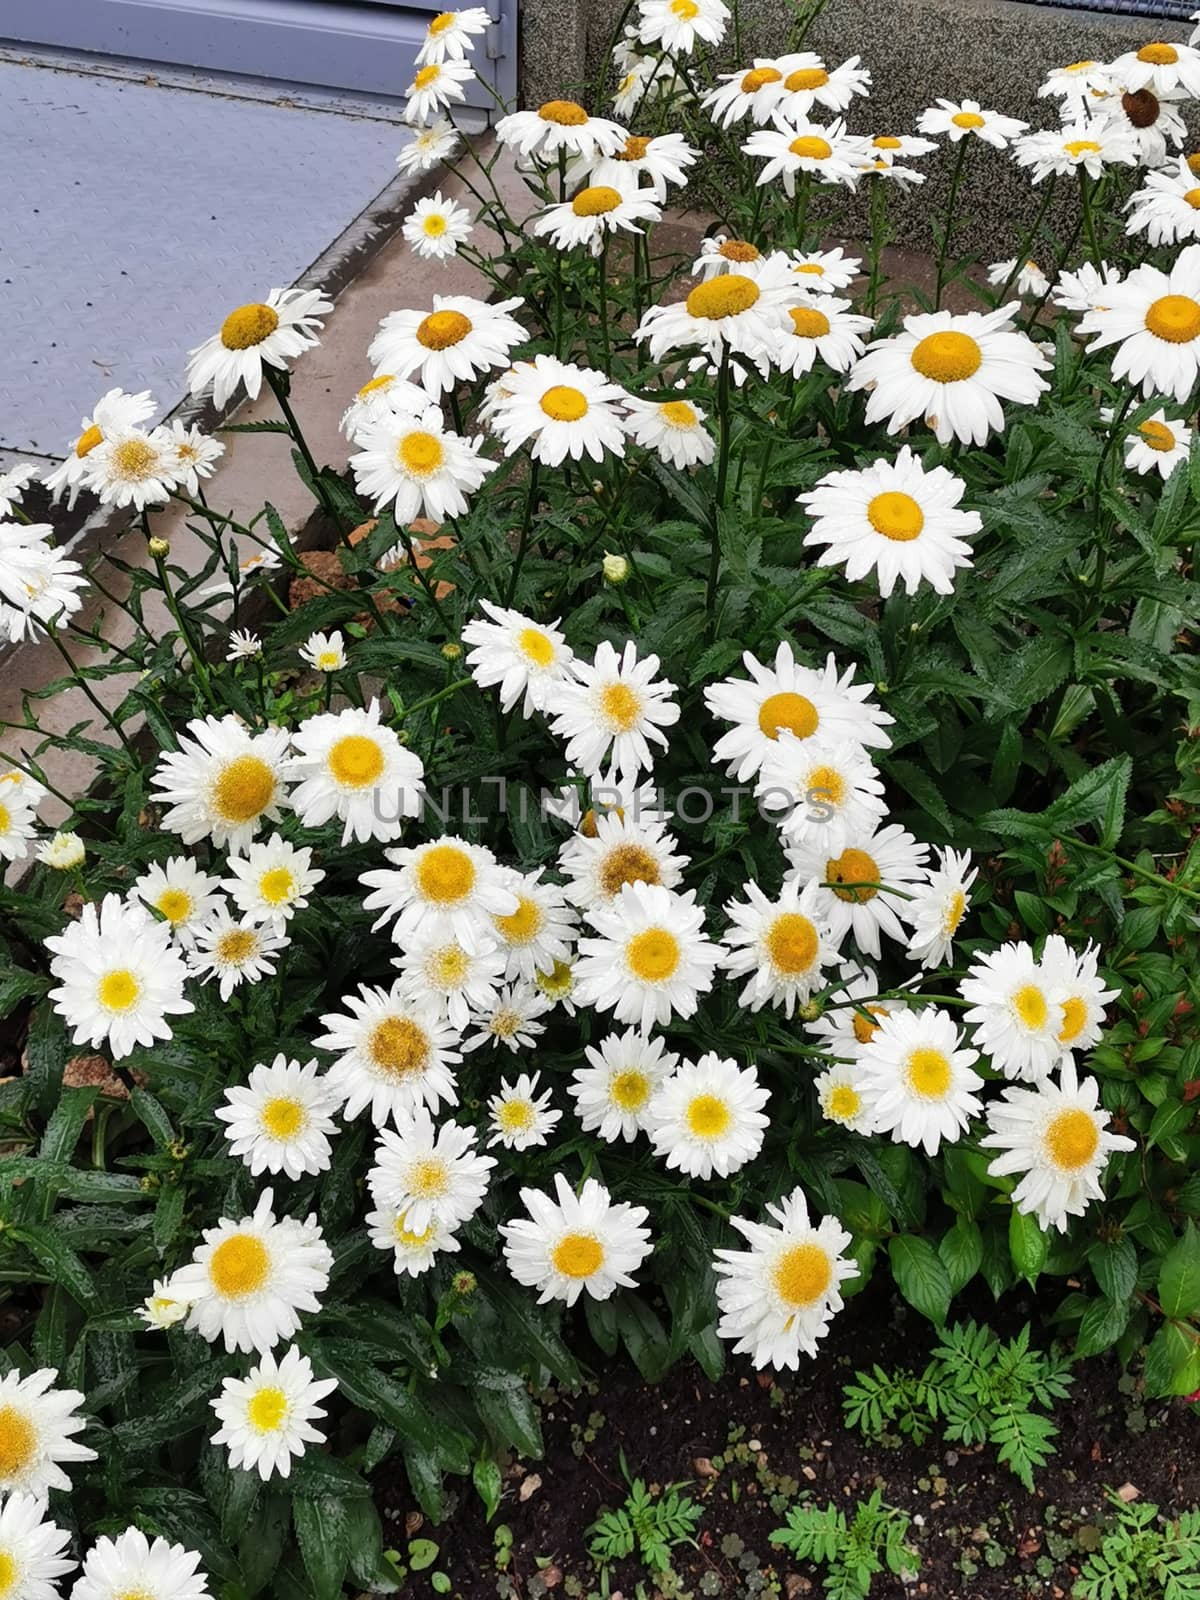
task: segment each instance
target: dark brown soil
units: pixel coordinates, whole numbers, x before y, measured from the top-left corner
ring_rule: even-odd
[[[853,1370],[868,1363],[920,1365],[934,1339],[927,1324],[880,1293],[853,1300],[835,1324],[821,1357],[794,1375],[758,1374],[740,1359],[716,1385],[687,1363],[657,1386],[648,1385],[626,1364],[608,1363],[580,1336],[577,1353],[601,1379],[579,1394],[553,1393],[543,1404],[545,1459],[511,1463],[498,1515],[489,1528],[475,1493],[464,1484],[442,1526],[422,1525],[401,1471],[388,1463],[380,1470],[379,1499],[387,1540],[404,1558],[411,1537],[433,1540],[440,1549],[430,1568],[410,1576],[402,1593],[408,1600],[435,1594],[431,1575],[440,1572],[439,1591],[470,1600],[509,1596],[618,1596],[821,1597],[821,1571],[784,1555],[768,1541],[792,1501],[803,1495],[849,1508],[876,1488],[914,1519],[909,1541],[920,1554],[920,1569],[911,1585],[887,1575],[876,1578],[871,1600],[914,1595],[926,1600],[1011,1600],[1067,1596],[1107,1514],[1106,1489],[1151,1501],[1172,1514],[1200,1500],[1200,1406],[1144,1400],[1136,1383],[1105,1357],[1078,1364],[1071,1400],[1058,1408],[1058,1456],[1039,1474],[1032,1494],[998,1464],[990,1447],[968,1452],[933,1435],[925,1445],[870,1445],[843,1426],[839,1396]],[[608,1572],[608,1589],[587,1550],[586,1531],[601,1511],[624,1501],[621,1453],[629,1473],[657,1486],[683,1483],[704,1509],[695,1546],[675,1550],[675,1579],[659,1585],[638,1562],[617,1563]],[[1005,1333],[1015,1332],[1032,1308],[1016,1304],[1005,1318]]]

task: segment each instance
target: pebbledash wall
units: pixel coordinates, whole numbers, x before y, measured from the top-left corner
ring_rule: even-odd
[[[874,83],[870,101],[849,116],[853,132],[912,132],[918,113],[937,97],[970,98],[1041,128],[1055,125],[1055,102],[1037,99],[1037,88],[1050,67],[1089,58],[1109,60],[1154,38],[1185,43],[1192,25],[1179,19],[1180,5],[1141,0],[1142,15],[1112,9],[1123,0],[1103,0],[1104,10],[1027,3],[1023,0],[830,0],[809,31],[805,45],[835,63],[857,53],[872,70]],[[595,84],[625,0],[521,0],[521,103],[532,106],[562,93],[567,82],[581,88]],[[960,248],[990,260],[1012,255],[1041,198],[1004,155],[986,150],[969,164],[962,192],[965,227],[957,237]],[[783,51],[794,13],[785,0],[740,0],[743,63],[733,61],[731,39],[723,47],[729,69]],[[929,218],[942,214],[950,164],[931,156],[920,163],[930,178],[906,200],[895,196],[892,208],[902,243],[916,249],[930,248]],[[1067,200],[1051,209],[1050,224],[1062,235],[1074,221]],[[852,236],[865,226],[865,205],[856,201],[848,226]],[[1200,117],[1189,107],[1184,114],[1191,132],[1200,131]]]

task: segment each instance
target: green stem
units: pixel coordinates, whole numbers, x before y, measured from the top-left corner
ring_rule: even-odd
[[[718,374],[717,401],[719,433],[718,460],[708,576],[706,594],[706,611],[710,636],[714,625],[720,563],[720,522],[724,505],[729,463],[731,426],[730,405],[730,350],[725,346],[722,351]]]
[[[50,621],[45,624],[48,636],[67,666],[73,680],[99,715],[102,724],[111,726],[127,753],[134,755],[132,747],[122,728],[113,719],[111,714],[101,703],[83,676],[78,666],[58,636],[56,622]]]
[[[603,236],[603,240],[598,259],[598,281],[599,317],[604,370],[608,372],[611,368],[607,292],[607,261],[609,238],[607,231]]]
[[[958,143],[947,202],[945,222],[939,241],[937,254],[934,305],[935,310],[940,309],[945,282],[947,260],[955,222],[955,209],[964,168],[967,145],[972,135],[966,134]]]
[[[505,605],[511,607],[517,592],[520,574],[528,545],[532,522],[538,501],[540,462],[534,457],[531,464],[525,511],[506,593]]]
[[[1052,198],[1057,175],[1051,174],[1044,188],[1041,201],[1032,226],[1022,241],[1011,272],[999,291],[996,305],[1004,305],[1022,269],[1030,257]]]
[[[214,704],[208,670],[202,650],[182,612],[171,585],[164,557],[154,554],[153,559],[164,598],[190,654],[197,679],[204,697],[210,705]]]
[[[314,493],[325,512],[333,518],[341,529],[341,522],[331,504],[314,459],[288,398],[286,375],[268,365],[264,365],[264,370],[288,427],[291,436],[304,462],[311,479]]]

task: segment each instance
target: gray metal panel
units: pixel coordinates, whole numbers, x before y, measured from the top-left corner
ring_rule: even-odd
[[[399,98],[412,80],[414,58],[430,17],[443,9],[442,0],[387,0],[382,4],[340,4],[325,0],[5,0],[0,12],[0,27],[6,40],[160,62],[178,63],[203,70],[231,71],[290,83],[319,85]],[[494,0],[490,8],[498,18],[507,9],[509,26],[494,30],[475,53],[474,66],[506,99],[516,93],[515,0]],[[496,103],[481,83],[469,87],[467,105],[492,111]]]

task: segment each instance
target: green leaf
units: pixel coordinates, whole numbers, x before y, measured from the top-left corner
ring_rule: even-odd
[[[527,1295],[518,1295],[499,1277],[481,1273],[479,1277],[480,1286],[495,1305],[510,1336],[524,1344],[536,1358],[564,1383],[571,1387],[579,1386],[581,1376],[577,1364],[558,1334],[549,1327],[546,1317]]]
[[[662,1322],[649,1304],[633,1291],[624,1291],[617,1298],[616,1308],[618,1329],[627,1351],[646,1382],[659,1382],[668,1369],[671,1359],[671,1344]]]
[[[1049,1251],[1049,1238],[1034,1216],[1021,1213],[1015,1205],[1011,1208],[1009,1220],[1009,1251],[1015,1271],[1033,1286],[1045,1265]]]
[[[961,1215],[938,1243],[938,1254],[947,1272],[953,1294],[957,1294],[979,1270],[983,1259],[983,1243],[981,1231],[975,1222]]]
[[[503,1444],[512,1446],[523,1456],[539,1457],[544,1453],[538,1412],[521,1376],[500,1369],[481,1367],[471,1372],[470,1385],[481,1418],[495,1437]]]
[[[437,1426],[431,1414],[420,1399],[383,1371],[355,1361],[345,1355],[338,1341],[319,1342],[313,1339],[306,1350],[316,1367],[326,1376],[335,1378],[343,1394],[369,1416],[383,1420],[395,1429],[404,1443],[426,1451],[437,1452]]]
[[[1091,1302],[1084,1312],[1076,1339],[1075,1351],[1077,1356],[1091,1356],[1110,1348],[1123,1334],[1131,1316],[1131,1302],[1127,1299],[1117,1302],[1102,1298]]]
[[[503,1479],[500,1467],[495,1461],[489,1458],[482,1457],[473,1464],[472,1479],[484,1507],[486,1520],[490,1522],[497,1513],[503,1490]]]
[[[43,1269],[74,1298],[80,1306],[89,1311],[96,1308],[96,1288],[91,1275],[81,1259],[59,1234],[51,1228],[21,1224],[9,1226],[8,1236],[21,1242]]]
[[[302,1559],[313,1589],[315,1600],[338,1600],[349,1561],[349,1545],[346,1515],[342,1501],[330,1497],[314,1499],[294,1499],[292,1509],[293,1521]]]
[[[1147,1352],[1144,1373],[1145,1391],[1154,1398],[1191,1394],[1200,1388],[1200,1334],[1176,1322],[1168,1322],[1158,1331]]]
[[[1165,1315],[1172,1318],[1189,1317],[1200,1311],[1200,1236],[1193,1223],[1189,1220],[1182,1239],[1171,1249],[1162,1262],[1158,1283],[1158,1298]]]
[[[951,1280],[940,1257],[925,1238],[911,1235],[897,1235],[889,1242],[889,1257],[897,1286],[908,1303],[939,1327],[945,1322],[952,1296]]]
[[[1122,1302],[1132,1294],[1137,1280],[1137,1251],[1131,1239],[1124,1237],[1117,1241],[1097,1243],[1089,1253],[1088,1259],[1103,1295],[1114,1303]]]

